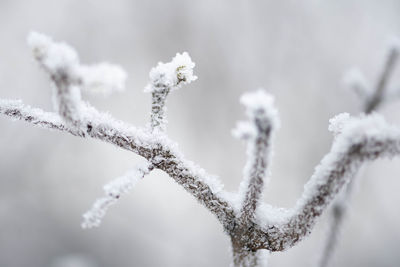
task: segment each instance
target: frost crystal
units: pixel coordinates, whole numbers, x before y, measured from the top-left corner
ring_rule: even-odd
[[[123,176],[116,179],[105,185],[103,188],[107,196],[97,199],[90,210],[83,215],[84,221],[82,224],[82,228],[87,228],[98,227],[100,224],[102,219],[105,215],[108,208],[117,202],[119,198],[130,191],[140,179],[150,172],[148,163],[146,162],[145,164],[141,164],[141,166],[136,167],[134,170],[127,173]]]
[[[329,120],[329,125],[328,130],[334,134],[334,136],[335,136],[339,135],[342,131],[346,123],[349,122],[350,118],[350,114],[348,113],[340,113]]]
[[[180,88],[184,84],[188,84],[197,79],[197,76],[193,75],[193,68],[195,67],[195,63],[191,59],[187,52],[183,52],[182,54],[177,53],[171,62],[165,63],[159,62],[157,66],[151,69],[149,76],[151,82],[146,86],[145,91],[146,92],[162,91],[168,88],[172,90]]]

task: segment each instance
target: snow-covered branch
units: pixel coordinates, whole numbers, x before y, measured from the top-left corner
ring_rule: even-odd
[[[159,62],[157,66],[151,69],[149,76],[150,80],[149,84],[145,87],[145,92],[152,93],[151,125],[152,131],[157,131],[164,132],[166,129],[166,125],[167,121],[165,117],[166,109],[165,105],[167,97],[171,91],[173,91],[179,88],[183,85],[188,84],[197,79],[197,76],[193,75],[193,69],[195,66],[187,52],[180,54],[178,52],[171,62],[165,63]]]
[[[239,123],[233,134],[247,141],[247,162],[244,171],[244,178],[240,186],[239,192],[239,196],[242,202],[241,207],[240,216],[242,223],[246,224],[250,221],[254,220],[255,215],[255,211],[261,199],[267,174],[267,170],[271,147],[271,136],[279,124],[277,112],[273,105],[273,97],[265,92],[262,88],[255,92],[244,94],[241,99],[241,103],[246,107],[246,111],[249,121]]]
[[[17,120],[23,120],[45,128],[67,132],[77,136],[95,138],[118,146],[124,149],[134,152],[148,160],[153,166],[166,172],[212,212],[216,215],[224,226],[230,224],[233,214],[232,208],[224,198],[220,196],[221,186],[216,178],[210,175],[190,161],[186,160],[178,150],[176,144],[160,133],[150,133],[145,129],[137,128],[115,119],[108,114],[99,112],[93,107],[81,100],[80,89],[98,89],[100,85],[116,88],[120,88],[125,76],[118,67],[112,67],[102,64],[89,67],[80,64],[76,52],[66,44],[54,42],[51,38],[33,32],[28,38],[28,42],[32,48],[35,57],[43,68],[49,73],[52,81],[55,85],[56,110],[60,114],[45,112],[39,109],[23,105],[21,101],[9,100],[0,100],[0,113]],[[178,89],[182,84],[189,83],[197,78],[192,74],[194,65],[187,53],[175,56],[173,63],[159,64],[159,68],[168,70],[163,73],[159,72],[160,77],[156,78],[157,71],[153,71],[152,80],[154,86],[158,85],[167,86],[171,90]]]
[[[388,94],[390,93],[387,86],[397,63],[400,50],[400,42],[398,38],[393,38],[393,40],[389,47],[383,68],[378,79],[377,84],[374,89],[366,80],[363,74],[357,69],[353,69],[346,74],[346,81],[350,88],[354,89],[359,96],[364,108],[363,113],[368,114],[374,112],[380,106],[389,100]],[[318,267],[326,267],[334,254],[338,240],[338,236],[342,226],[345,217],[347,213],[348,203],[353,193],[355,179],[352,179],[346,187],[345,191],[335,200],[330,211],[330,217],[327,235],[322,253],[318,263]],[[392,96],[395,100],[398,96],[399,91]],[[338,123],[339,127],[342,123]]]
[[[165,102],[169,92],[198,78],[193,73],[194,64],[187,53],[178,54],[168,63],[160,63],[150,71],[150,82],[145,90],[152,93],[151,129],[138,128],[117,120],[108,114],[100,112],[81,99],[80,90],[94,91],[108,93],[113,90],[123,90],[126,74],[120,67],[106,63],[88,66],[80,64],[76,51],[64,43],[58,43],[43,35],[34,33],[29,36],[29,43],[38,62],[49,75],[54,87],[55,108],[56,113],[47,112],[24,105],[21,101],[9,100],[0,100],[0,113],[13,119],[25,121],[44,128],[66,132],[76,136],[94,138],[133,152],[145,158],[148,165],[136,168],[134,172],[118,179],[105,187],[106,196],[96,201],[91,211],[85,215],[84,227],[98,226],[107,208],[132,188],[137,181],[154,169],[160,169],[166,173],[216,216],[231,239],[234,263],[236,267],[252,267],[264,264],[265,255],[259,250],[281,251],[293,246],[310,233],[317,219],[336,195],[353,177],[363,162],[383,157],[390,157],[400,155],[400,129],[389,125],[379,115],[367,115],[355,119],[346,114],[342,114],[332,119],[330,128],[336,136],[330,152],[324,157],[306,186],[303,194],[292,210],[275,209],[261,203],[263,189],[268,170],[268,160],[271,153],[271,138],[279,124],[276,110],[273,105],[273,98],[262,90],[246,94],[240,99],[247,109],[248,121],[240,124],[235,133],[248,142],[248,158],[239,192],[234,197],[223,190],[223,186],[218,179],[184,157],[175,143],[166,136]],[[392,52],[378,87],[383,88],[393,68],[397,53]],[[371,105],[376,108],[382,98],[378,96],[379,101]]]
[[[275,218],[271,217],[266,221],[258,221],[260,227],[256,231],[254,249],[258,247],[267,249],[271,251],[281,251],[293,246],[305,236],[310,233],[317,219],[322,213],[338,192],[353,178],[363,162],[374,160],[378,158],[388,157],[391,158],[400,154],[400,129],[387,124],[381,116],[377,115],[370,115],[359,119],[355,118],[351,118],[346,122],[340,135],[338,135],[332,146],[331,151],[324,157],[307,184],[301,197],[297,202],[294,208],[286,212],[281,211]]]
[[[134,187],[136,183],[146,175],[150,173],[153,168],[153,166],[146,161],[144,164],[139,165],[133,170],[128,172],[124,175],[112,181],[104,186],[103,188],[105,192],[106,196],[103,197],[96,200],[91,209],[83,215],[84,220],[82,224],[82,228],[90,228],[99,226],[109,207],[116,203],[121,197],[130,191]]]

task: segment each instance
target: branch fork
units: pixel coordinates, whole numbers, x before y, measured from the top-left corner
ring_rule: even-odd
[[[215,215],[232,241],[233,264],[237,267],[265,266],[266,252],[283,251],[295,245],[311,232],[318,218],[335,196],[353,177],[363,162],[382,157],[392,157],[400,154],[400,129],[388,124],[377,114],[354,118],[344,115],[339,119],[333,120],[331,127],[337,133],[331,149],[323,159],[306,185],[303,193],[293,208],[288,210],[273,208],[262,203],[262,195],[268,174],[269,161],[274,133],[279,126],[279,120],[272,96],[262,89],[244,94],[240,101],[245,106],[248,120],[239,124],[233,134],[247,142],[247,162],[245,167],[243,180],[237,193],[232,195],[224,191],[222,183],[215,177],[184,157],[175,144],[166,134],[166,101],[169,93],[197,79],[193,74],[194,64],[187,53],[178,54],[168,63],[160,63],[150,71],[150,81],[144,91],[151,93],[152,103],[149,128],[135,127],[115,119],[110,115],[100,112],[81,99],[80,90],[108,93],[117,90],[122,90],[126,75],[122,68],[106,63],[95,65],[81,65],[74,49],[64,43],[59,43],[46,36],[34,33],[29,36],[29,43],[37,61],[48,74],[54,86],[55,112],[47,112],[24,105],[21,101],[0,100],[0,113],[15,120],[22,120],[47,129],[62,131],[77,136],[94,138],[114,145],[144,157],[144,163],[137,167],[131,172],[105,186],[106,196],[96,201],[92,209],[84,215],[84,227],[98,226],[107,209],[125,194],[133,188],[134,184],[155,169],[159,169],[165,172],[211,212]]]

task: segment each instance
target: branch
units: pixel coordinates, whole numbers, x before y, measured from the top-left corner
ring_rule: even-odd
[[[360,119],[350,118],[348,114],[341,114],[331,120],[330,128],[336,135],[330,152],[324,157],[306,186],[303,194],[293,209],[272,211],[262,214],[261,198],[268,165],[271,137],[279,124],[271,96],[260,90],[255,93],[245,95],[241,102],[246,105],[249,122],[241,124],[237,133],[248,141],[248,159],[245,170],[245,176],[239,191],[241,203],[239,208],[227,199],[227,195],[218,179],[210,175],[190,161],[186,160],[177,147],[165,134],[165,102],[169,92],[196,79],[193,75],[194,64],[187,53],[179,54],[169,63],[160,63],[150,72],[150,82],[146,89],[152,96],[151,130],[133,127],[97,110],[81,100],[80,89],[93,90],[101,87],[111,90],[122,88],[125,77],[124,72],[118,67],[106,64],[90,66],[81,65],[75,51],[64,43],[56,43],[46,36],[33,34],[29,40],[36,58],[44,69],[48,72],[55,87],[55,108],[59,115],[23,105],[20,101],[0,100],[0,113],[16,120],[22,120],[44,128],[66,132],[76,136],[95,138],[133,152],[147,159],[149,167],[139,169],[134,178],[124,178],[106,190],[108,196],[95,203],[94,211],[87,216],[87,227],[98,224],[106,209],[133,186],[134,182],[155,168],[163,170],[218,218],[227,234],[231,237],[235,266],[248,266],[253,263],[261,263],[259,249],[266,249],[272,251],[281,251],[295,245],[305,236],[310,233],[316,220],[338,192],[349,182],[363,162],[381,157],[391,157],[400,154],[400,130],[386,124],[384,120],[377,115],[366,116]],[[384,73],[386,78],[391,71],[393,61]],[[378,84],[385,84],[386,79]]]
[[[190,83],[198,78],[192,74],[195,63],[191,61],[189,54],[185,52],[181,54],[177,53],[170,63],[165,63],[159,62],[157,67],[152,68],[149,75],[150,83],[146,86],[145,91],[152,94],[151,124],[151,131],[165,132],[167,122],[165,117],[166,109],[165,105],[167,97],[171,91],[179,89],[182,85]]]
[[[385,64],[377,84],[376,89],[373,94],[366,103],[365,106],[364,111],[368,114],[375,110],[382,102],[389,79],[394,70],[399,54],[399,48],[396,46],[392,46],[389,51]]]
[[[338,237],[340,231],[347,211],[347,202],[350,200],[353,190],[355,179],[353,179],[348,184],[342,196],[334,201],[331,211],[328,232],[322,254],[317,266],[321,267],[329,266],[328,265],[337,245]],[[371,88],[363,91],[368,93],[364,95],[358,94],[364,103],[364,113],[369,114],[377,110],[378,107],[388,99],[387,96],[387,85],[397,63],[399,50],[398,45],[393,44],[389,49],[385,64],[377,83],[375,90],[372,92]],[[362,87],[367,88],[365,80],[360,77],[364,76],[359,72],[352,71],[354,77],[359,77],[359,78],[353,79],[353,88],[360,88]]]
[[[242,96],[241,101],[245,106],[247,110],[247,115],[250,121],[239,124],[234,134],[238,137],[247,140],[247,162],[244,171],[244,178],[240,186],[239,192],[239,196],[242,200],[242,204],[240,212],[240,218],[241,224],[246,224],[253,220],[255,216],[255,211],[262,197],[262,193],[264,188],[264,181],[267,175],[267,170],[270,154],[271,135],[279,123],[277,117],[277,112],[273,105],[273,97],[269,95],[261,89],[253,93],[248,93]]]
[[[229,228],[234,218],[233,211],[230,204],[222,196],[222,187],[217,179],[208,174],[204,170],[187,160],[183,156],[177,149],[176,144],[167,138],[164,134],[157,132],[153,133],[137,128],[116,120],[107,114],[101,113],[80,99],[80,88],[91,90],[100,84],[107,87],[120,88],[124,77],[117,67],[109,67],[110,65],[85,66],[80,64],[76,52],[66,44],[54,42],[51,38],[40,34],[32,33],[28,40],[33,50],[35,57],[43,68],[47,71],[56,87],[56,109],[60,116],[23,105],[22,102],[9,100],[0,100],[0,113],[18,120],[23,120],[45,128],[67,132],[80,137],[90,137],[116,145],[122,148],[133,152],[147,159],[154,167],[164,171],[196,198],[199,202],[208,208],[218,218],[225,228]],[[168,72],[154,72],[162,75],[158,79],[174,89],[197,78],[192,75],[193,62],[187,68],[182,63],[188,64],[188,54],[175,56],[175,69],[169,65]],[[108,68],[107,72],[113,75],[101,75],[105,68]],[[168,77],[164,74],[173,75]]]
[[[343,127],[342,133],[338,135],[332,146],[331,150],[323,159],[308,183],[306,184],[302,196],[297,202],[294,208],[285,214],[280,212],[276,218],[269,218],[269,221],[255,226],[256,230],[254,231],[255,247],[267,249],[271,251],[281,251],[293,246],[299,242],[302,238],[310,233],[317,219],[339,191],[344,186],[353,178],[363,162],[370,161],[383,157],[392,157],[400,154],[400,129],[387,125],[382,117],[375,115],[371,115],[360,119],[349,119]]]
[[[84,221],[82,224],[82,228],[90,228],[99,226],[109,207],[116,203],[121,197],[127,193],[134,187],[136,183],[146,175],[150,173],[153,168],[153,166],[146,161],[142,166],[137,166],[134,170],[127,173],[123,176],[118,178],[107,184],[103,188],[107,196],[97,199],[90,210],[83,215]]]

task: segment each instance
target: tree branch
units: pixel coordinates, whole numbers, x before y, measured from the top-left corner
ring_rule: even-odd
[[[281,251],[293,246],[301,240],[305,236],[309,234],[317,219],[339,191],[345,185],[352,179],[363,162],[385,157],[392,157],[400,154],[400,129],[387,125],[381,116],[376,115],[371,115],[359,120],[351,119],[346,124],[341,134],[337,137],[332,146],[331,150],[323,159],[308,183],[305,186],[305,190],[293,209],[289,212],[283,221],[280,217],[280,222],[274,223],[274,218],[270,218],[270,222],[268,222],[263,227],[256,229],[255,245],[273,251]]]
[[[55,43],[48,37],[34,33],[29,39],[36,59],[48,73],[55,86],[55,109],[59,115],[23,105],[21,101],[7,100],[0,100],[0,113],[16,120],[22,120],[44,128],[66,132],[79,137],[89,137],[103,141],[133,152],[147,159],[149,165],[139,171],[135,178],[117,182],[117,187],[107,191],[108,196],[95,204],[93,213],[88,218],[88,226],[97,224],[107,208],[133,185],[134,181],[150,172],[154,168],[164,171],[217,217],[231,239],[235,266],[247,267],[261,264],[259,249],[266,249],[270,251],[281,251],[293,246],[310,233],[317,219],[333,198],[353,177],[363,162],[381,157],[391,157],[400,154],[400,129],[387,125],[383,119],[376,114],[360,118],[349,118],[348,114],[341,114],[331,121],[333,125],[329,126],[337,133],[330,152],[324,157],[306,186],[302,196],[291,210],[268,211],[265,221],[259,216],[263,211],[260,205],[266,176],[272,136],[279,124],[272,97],[262,90],[242,96],[242,103],[246,105],[249,121],[240,125],[237,134],[248,141],[248,158],[243,181],[239,190],[239,204],[229,201],[218,179],[210,175],[190,161],[186,160],[177,147],[165,134],[165,102],[169,92],[196,79],[193,73],[194,64],[187,53],[177,54],[170,63],[160,63],[150,71],[150,82],[145,90],[152,93],[151,129],[136,128],[98,111],[80,99],[80,89],[96,90],[100,87],[107,91],[113,88],[122,89],[125,77],[124,72],[118,67],[104,63],[93,66],[81,65],[75,51],[64,43]],[[394,58],[387,65],[379,88],[383,88],[394,64]],[[371,106],[378,105],[381,98],[373,96],[379,101]]]
[[[346,215],[347,209],[347,203],[351,198],[352,193],[353,195],[353,190],[355,179],[353,179],[348,184],[342,196],[334,201],[331,210],[327,236],[321,256],[318,263],[319,267],[327,267],[331,258],[334,253],[338,239],[339,232],[342,227],[343,221]],[[377,110],[380,105],[386,101],[387,85],[396,66],[398,59],[399,48],[395,45],[393,45],[389,49],[383,69],[381,73],[374,91],[365,97],[361,95],[361,99],[364,103],[364,113],[369,114]],[[366,87],[365,83],[363,79],[356,79],[359,81],[352,85],[355,87]],[[358,72],[357,76],[362,76],[362,74]],[[364,93],[369,90],[364,89]]]
[[[271,139],[271,135],[278,125],[277,116],[277,112],[273,106],[273,97],[269,95],[261,89],[253,93],[248,93],[242,96],[241,101],[245,106],[247,111],[247,115],[250,121],[239,124],[234,134],[240,138],[246,139],[247,143],[247,162],[244,171],[244,178],[240,186],[239,195],[242,200],[242,204],[240,212],[240,223],[244,225],[255,219],[255,211],[262,197],[266,177],[270,154]]]

